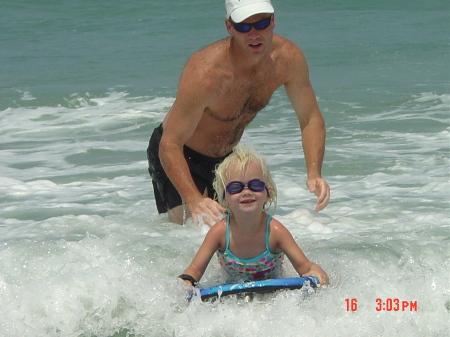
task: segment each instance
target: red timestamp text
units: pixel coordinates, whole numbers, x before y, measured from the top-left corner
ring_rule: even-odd
[[[395,298],[394,299],[388,298],[384,300],[377,297],[376,302],[376,310],[379,311],[417,311],[418,309],[418,302],[416,301],[410,301],[402,300]]]
[[[418,301],[401,300],[397,298],[389,298],[385,299],[377,298],[376,303],[375,310],[378,311],[418,311]],[[358,311],[358,300],[355,298],[346,298],[345,301],[346,311]]]

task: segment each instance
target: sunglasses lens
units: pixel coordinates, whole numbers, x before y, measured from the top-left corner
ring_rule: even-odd
[[[263,30],[267,28],[270,24],[271,18],[269,18],[257,22],[253,24],[256,30]]]
[[[265,183],[263,181],[257,180],[253,180],[248,183],[249,184],[244,184],[240,182],[233,182],[229,183],[226,187],[226,191],[231,194],[236,194],[242,192],[246,185],[249,189],[254,192],[259,192],[263,191],[266,187]]]
[[[249,24],[250,23],[236,23],[232,22],[233,26],[235,30],[241,33],[246,33],[250,31],[253,26],[256,30],[263,30],[267,28],[270,25],[271,21],[271,17],[269,17],[269,18],[261,20],[257,22]]]
[[[249,32],[251,29],[252,25],[243,23],[235,23],[234,26],[235,30],[239,32],[244,33]]]
[[[227,190],[230,194],[234,194],[239,193],[244,189],[245,185],[241,183],[237,182],[233,182],[229,184],[228,184],[226,188]]]
[[[265,189],[265,183],[262,181],[258,180],[254,180],[248,183],[248,185],[249,189],[255,192],[259,192]]]

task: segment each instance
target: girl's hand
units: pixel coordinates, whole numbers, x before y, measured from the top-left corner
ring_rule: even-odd
[[[320,286],[328,285],[329,283],[329,278],[327,274],[321,267],[316,264],[313,263],[309,271],[308,272],[303,274],[302,277],[307,277],[312,276],[318,278]]]

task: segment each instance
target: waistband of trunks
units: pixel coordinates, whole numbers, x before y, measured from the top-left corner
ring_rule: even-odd
[[[231,152],[228,154],[224,156],[220,157],[212,157],[204,155],[192,149],[185,145],[184,148],[184,153],[185,157],[191,157],[195,160],[210,162],[211,163],[218,164],[222,162]]]
[[[219,157],[212,157],[204,155],[200,153],[185,145],[184,144],[183,150],[184,148],[184,153],[185,157],[191,157],[195,159],[195,160],[206,161],[211,163],[218,164],[222,162],[232,151],[231,151],[227,154],[225,156]],[[162,123],[158,128],[162,136],[163,130]]]

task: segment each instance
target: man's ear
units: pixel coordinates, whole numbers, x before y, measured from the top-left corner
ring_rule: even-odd
[[[233,36],[233,32],[232,27],[230,20],[226,19],[224,19],[225,25],[226,25],[226,29],[230,36]]]

